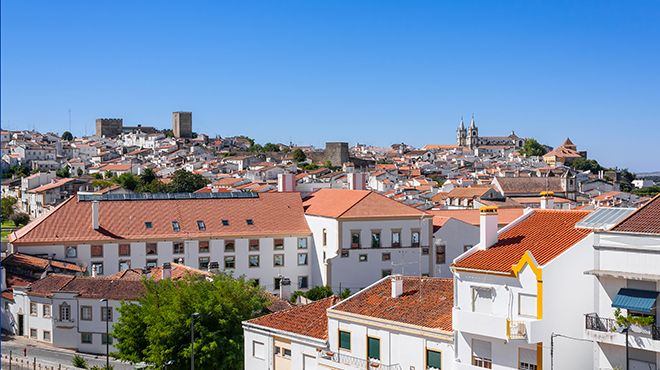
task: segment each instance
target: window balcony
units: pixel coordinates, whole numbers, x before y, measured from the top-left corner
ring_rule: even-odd
[[[595,313],[590,313],[585,315],[585,332],[586,337],[594,341],[616,345],[625,346],[625,334],[620,331],[621,327],[617,324],[615,319],[611,318],[604,318]],[[642,327],[634,325],[630,327],[629,333],[629,341],[628,343],[630,347],[653,351],[660,352],[660,327],[656,324]]]
[[[348,370],[402,370],[401,364],[384,364],[377,360],[360,358],[323,349],[319,349],[317,352],[318,363],[335,369]]]

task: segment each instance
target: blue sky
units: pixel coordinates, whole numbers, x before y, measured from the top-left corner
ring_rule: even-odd
[[[122,117],[125,123],[171,127],[171,111],[192,110],[194,131],[224,135],[246,134],[260,141],[321,145],[334,140],[386,145],[401,141],[418,146],[428,143],[453,143],[459,118],[474,113],[482,135],[519,134],[556,147],[567,136],[604,165],[626,167],[636,171],[660,170],[660,155],[657,147],[660,130],[660,1],[386,1],[177,1],[30,1],[2,0],[1,114],[3,128],[66,131],[71,108],[73,134],[92,133],[96,117]]]

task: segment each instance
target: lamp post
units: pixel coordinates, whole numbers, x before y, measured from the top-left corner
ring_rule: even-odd
[[[625,333],[625,344],[626,356],[625,354],[626,360],[626,365],[625,370],[629,370],[629,345],[628,341],[629,337],[630,324],[626,324],[625,326],[619,327],[616,331],[620,333]]]
[[[196,317],[200,316],[200,314],[196,312],[191,314],[191,370],[194,370],[194,321]]]
[[[109,339],[110,341],[109,334],[109,321],[110,317],[109,310],[109,303],[108,299],[105,298],[100,300],[100,302],[105,303],[105,307],[106,309],[105,313],[106,329],[106,334],[105,332],[106,338],[106,370],[110,370],[109,359]]]

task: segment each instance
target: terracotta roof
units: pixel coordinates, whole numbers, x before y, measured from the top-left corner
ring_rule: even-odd
[[[415,208],[396,201],[375,192],[364,190],[328,189],[321,189],[313,194],[304,201],[305,213],[311,215],[344,219],[379,217],[415,217],[428,216],[428,214]]]
[[[43,270],[45,271],[49,264],[56,269],[68,270],[75,273],[78,272],[84,272],[85,268],[79,266],[73,263],[56,260],[48,260],[50,259],[16,252],[5,257],[2,261],[3,266],[19,267],[23,269],[39,270]]]
[[[327,317],[326,313],[327,309],[338,302],[339,298],[335,296],[331,296],[302,306],[298,306],[263,316],[247,321],[247,323],[271,328],[306,336],[321,339],[327,339]]]
[[[612,231],[619,232],[646,233],[647,234],[660,234],[660,194],[658,194],[643,206],[631,214],[612,229]]]
[[[265,298],[270,302],[266,309],[271,313],[280,311],[292,308],[293,306],[289,301],[282,299],[278,296],[272,293],[264,291]]]
[[[38,219],[10,235],[10,243],[27,245],[41,243],[56,244],[88,241],[153,240],[159,240],[173,238],[201,238],[291,235],[307,235],[311,233],[304,216],[301,198],[298,193],[263,193],[254,198],[237,198],[162,200],[124,200],[100,201],[99,209],[100,229],[94,230],[91,224],[91,201],[79,201],[77,197],[71,197],[45,216]],[[180,232],[174,232],[171,223],[176,220],[180,224]],[[197,220],[203,220],[206,227],[205,232],[198,229]],[[145,226],[145,222],[151,222],[153,227],[148,230]],[[246,219],[253,219],[253,225],[247,225]],[[223,226],[222,219],[229,221],[229,225]]]
[[[461,187],[458,187],[451,190],[445,197],[448,198],[474,198],[483,196],[487,192],[492,188],[488,187],[469,187],[465,188]]]
[[[57,188],[64,185],[68,183],[77,180],[74,178],[64,178],[60,179],[56,179],[49,183],[35,188],[33,189],[28,190],[28,192],[33,193],[38,193]]]
[[[396,298],[391,298],[391,276],[386,278],[333,307],[332,310],[352,313],[370,317],[447,331],[452,331],[453,279],[405,276],[403,282],[403,294]]]
[[[552,191],[556,193],[562,193],[564,191],[561,185],[561,177],[497,177],[496,180],[504,194],[515,193],[533,193],[538,194],[543,191]]]
[[[115,300],[136,300],[142,296],[146,291],[144,285],[141,280],[104,277],[92,277],[74,276],[58,274],[52,274],[31,284],[29,294],[31,295],[51,297],[53,293],[60,292],[74,292],[83,298],[99,299],[104,298]]]
[[[452,209],[448,210],[432,210],[426,211],[434,216],[434,225],[436,225],[436,218],[442,219],[443,218],[454,218],[475,226],[480,226],[480,211],[477,209],[469,209],[465,210],[455,209],[457,210]],[[498,225],[507,225],[523,214],[524,209],[520,208],[506,208],[502,209],[498,209]]]
[[[504,272],[510,272],[513,265],[519,262],[526,251],[530,251],[541,267],[546,264],[563,252],[587,236],[592,230],[575,228],[575,224],[590,213],[586,211],[542,210],[534,210],[529,216],[498,236],[499,242],[485,250],[480,250],[455,263],[455,267],[480,270]]]

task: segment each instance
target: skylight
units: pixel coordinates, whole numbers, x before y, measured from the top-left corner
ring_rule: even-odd
[[[253,219],[246,219],[246,224],[249,225],[253,225],[254,223]]]
[[[199,230],[201,231],[205,231],[206,229],[206,228],[205,224],[203,220],[197,220],[197,225]]]
[[[179,221],[172,221],[172,227],[174,232],[179,232],[180,230],[180,226],[178,222]]]
[[[153,227],[153,225],[151,221],[145,221],[144,226],[145,224],[145,228],[150,229],[154,228]]]
[[[225,219],[222,220],[222,225],[225,226],[229,226],[229,220]]]

